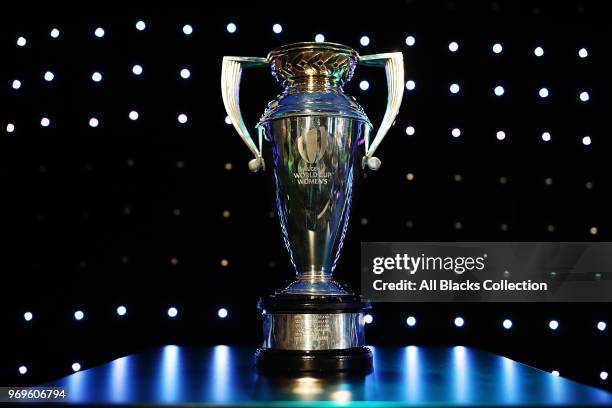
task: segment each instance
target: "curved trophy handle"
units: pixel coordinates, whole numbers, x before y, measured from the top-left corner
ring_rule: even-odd
[[[362,160],[362,167],[368,166],[370,170],[378,170],[381,164],[380,158],[372,156],[386,135],[393,123],[399,111],[401,103],[403,97],[404,79],[403,56],[401,52],[378,54],[364,56],[360,56],[359,63],[365,65],[374,65],[379,66],[384,64],[386,73],[388,89],[388,96],[386,110],[381,124],[372,143],[369,143],[369,134],[365,139],[366,148],[366,153]]]
[[[259,147],[256,146],[251,137],[242,117],[239,102],[239,93],[242,68],[259,67],[268,66],[266,58],[248,57],[237,57],[225,56],[222,63],[221,86],[223,102],[227,113],[234,127],[244,142],[255,157],[249,163],[249,169],[255,172],[265,168],[265,164],[262,155],[262,133],[259,134]]]

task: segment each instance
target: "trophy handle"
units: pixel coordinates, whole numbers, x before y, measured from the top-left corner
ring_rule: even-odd
[[[242,117],[239,102],[239,96],[240,82],[243,68],[263,67],[268,65],[267,58],[223,56],[221,79],[221,86],[223,102],[227,113],[234,127],[241,138],[255,157],[248,164],[250,170],[256,172],[261,169],[265,169],[265,164],[262,155],[262,135],[259,131],[259,147],[256,146],[251,137]]]
[[[366,135],[365,142],[365,147],[366,153],[362,160],[362,169],[367,165],[370,170],[378,170],[381,164],[380,158],[372,156],[386,135],[393,123],[399,111],[401,103],[403,97],[404,79],[403,56],[401,52],[395,52],[393,53],[388,53],[360,56],[359,63],[365,65],[372,65],[379,66],[384,65],[386,74],[388,89],[388,96],[386,110],[381,124],[372,143],[369,143],[369,135]]]

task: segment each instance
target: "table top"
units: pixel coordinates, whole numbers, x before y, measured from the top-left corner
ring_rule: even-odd
[[[239,405],[277,407],[316,406],[321,407],[342,405],[365,407],[431,406],[555,405],[567,405],[612,404],[612,393],[571,381],[494,354],[467,347],[434,348],[413,346],[394,348],[372,347],[375,370],[368,375],[353,377],[338,375],[326,377],[306,376],[290,378],[265,376],[257,373],[253,366],[254,348],[223,346],[196,348],[170,345],[120,358],[103,365],[78,372],[44,385],[50,387],[65,387],[70,403],[85,404],[164,404]]]

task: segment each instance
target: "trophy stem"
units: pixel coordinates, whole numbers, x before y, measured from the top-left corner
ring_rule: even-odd
[[[341,284],[333,280],[332,274],[328,274],[321,272],[308,272],[304,273],[296,273],[296,280],[292,282],[284,289],[279,292],[283,294],[310,295],[332,296],[345,295],[351,295],[352,293]]]
[[[327,273],[323,271],[309,271],[307,272],[296,272],[296,279],[299,280],[316,282],[323,281],[328,281],[333,279],[333,273]]]

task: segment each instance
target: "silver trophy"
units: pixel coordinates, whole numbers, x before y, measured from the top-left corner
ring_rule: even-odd
[[[275,188],[275,201],[283,236],[297,279],[282,290],[259,301],[263,317],[263,344],[256,354],[256,364],[262,371],[363,371],[371,368],[372,358],[369,348],[365,347],[364,314],[370,306],[368,301],[352,293],[333,279],[333,274],[348,227],[355,162],[376,171],[381,163],[374,153],[393,123],[401,105],[404,81],[403,58],[400,52],[362,56],[351,48],[340,44],[304,42],[282,46],[270,52],[267,58],[241,57],[223,57],[221,85],[224,105],[234,127],[254,156],[248,167],[253,171],[265,170],[262,146],[264,139],[271,143]],[[239,103],[239,91],[242,68],[271,66],[272,73],[283,85],[284,91],[270,103],[256,126],[259,143],[254,143],[242,118]],[[370,140],[372,125],[360,105],[343,91],[343,85],[350,80],[357,64],[385,66],[388,86],[388,97],[386,111],[374,139]],[[362,158],[358,151],[364,142],[366,150]]]

